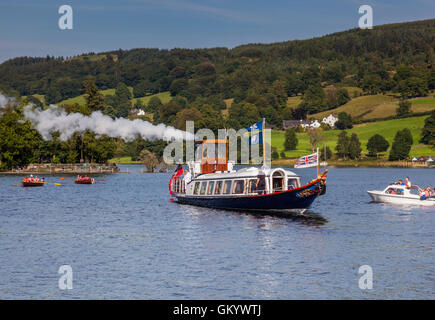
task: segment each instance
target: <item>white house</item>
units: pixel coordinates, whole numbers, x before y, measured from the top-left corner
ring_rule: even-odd
[[[316,129],[320,127],[321,125],[318,120],[313,120],[315,121],[311,121],[308,123],[301,123],[301,126],[305,129]]]
[[[331,114],[327,117],[323,118],[322,123],[328,124],[329,126],[334,127],[335,127],[335,123],[338,121],[338,117],[337,117],[332,114]]]
[[[141,109],[132,109],[130,112],[130,114],[138,116],[142,116],[145,115],[145,111]]]

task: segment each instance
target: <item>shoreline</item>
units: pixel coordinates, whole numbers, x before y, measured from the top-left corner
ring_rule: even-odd
[[[431,169],[435,168],[435,165],[430,166],[423,164],[417,163],[417,164],[410,161],[397,161],[375,160],[327,160],[328,165],[325,167],[336,167],[351,168],[356,167],[379,168],[424,168]],[[284,166],[289,166],[293,167],[297,160],[298,159],[281,159],[277,160],[273,160],[271,165]],[[325,166],[320,166],[321,169]]]

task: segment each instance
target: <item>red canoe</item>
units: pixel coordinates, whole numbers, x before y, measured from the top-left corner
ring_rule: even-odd
[[[78,184],[94,184],[94,179],[92,178],[88,178],[90,179],[79,179],[75,180],[75,183]]]
[[[35,182],[28,182],[30,181],[24,182],[23,180],[22,185],[24,187],[37,187],[44,186],[44,182],[39,182],[41,181]]]

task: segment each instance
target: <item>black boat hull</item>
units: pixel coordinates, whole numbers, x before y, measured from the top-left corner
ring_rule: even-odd
[[[316,198],[323,192],[324,185],[321,180],[317,180],[303,187],[264,195],[246,195],[212,196],[191,196],[183,194],[174,194],[178,203],[199,206],[215,208],[237,210],[264,210],[291,211],[308,209]]]

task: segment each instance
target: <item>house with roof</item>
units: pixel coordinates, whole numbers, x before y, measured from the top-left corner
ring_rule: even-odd
[[[435,156],[421,156],[419,157],[414,157],[412,160],[412,162],[416,164],[425,165],[427,166],[435,164]]]
[[[283,120],[283,130],[285,130],[289,128],[295,128],[295,129],[301,126],[305,129],[315,129],[320,127],[321,125],[318,120]]]
[[[331,113],[328,117],[324,117],[321,122],[327,124],[331,127],[335,127],[335,123],[338,121],[338,117],[332,114]]]

